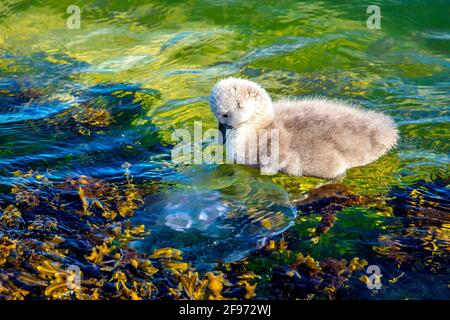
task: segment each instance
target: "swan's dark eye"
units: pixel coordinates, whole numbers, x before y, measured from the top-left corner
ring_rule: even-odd
[[[228,116],[228,114],[223,114],[222,116],[223,118],[227,118]]]

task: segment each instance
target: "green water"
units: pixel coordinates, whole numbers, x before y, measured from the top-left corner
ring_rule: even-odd
[[[367,167],[351,169],[342,183],[356,194],[373,198],[386,206],[351,206],[339,212],[334,226],[315,243],[308,240],[308,230],[315,227],[320,217],[319,212],[304,215],[289,232],[298,233],[293,248],[318,259],[360,257],[384,269],[385,288],[375,296],[365,289],[351,291],[346,298],[449,298],[449,277],[450,237],[448,196],[450,76],[450,3],[446,1],[373,1],[381,7],[381,30],[367,29],[367,5],[358,1],[168,1],[78,1],[81,11],[81,30],[68,30],[66,9],[74,1],[6,1],[0,2],[0,210],[17,201],[10,188],[19,185],[27,188],[26,178],[13,175],[16,170],[46,173],[53,183],[59,184],[80,174],[112,182],[123,180],[123,162],[132,163],[130,171],[137,186],[145,196],[161,189],[168,193],[181,169],[170,163],[171,132],[178,128],[192,128],[194,121],[202,121],[204,130],[217,127],[206,98],[217,80],[231,75],[251,79],[263,85],[274,98],[285,96],[322,96],[341,99],[391,115],[399,127],[401,136],[398,148]],[[294,178],[278,175],[263,181],[281,185],[293,200],[322,181],[310,178]],[[442,213],[438,220],[435,216],[416,214],[429,200],[438,204],[429,206]],[[389,245],[398,247],[405,260],[381,249]],[[425,200],[421,202],[409,194],[415,189],[422,190]],[[215,168],[200,169],[196,173],[199,179]],[[259,174],[249,169],[246,174],[254,178]],[[261,295],[270,297],[270,288]],[[387,282],[403,274],[397,282]],[[8,230],[2,230],[1,235],[10,235]]]

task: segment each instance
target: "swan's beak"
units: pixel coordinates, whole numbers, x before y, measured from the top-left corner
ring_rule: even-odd
[[[232,129],[232,126],[228,125],[229,124],[219,123],[219,131],[221,132],[222,136],[222,140],[225,145],[226,139],[226,132],[228,129]]]

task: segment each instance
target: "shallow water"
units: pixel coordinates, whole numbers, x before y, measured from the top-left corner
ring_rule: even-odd
[[[12,187],[20,187],[33,193],[36,176],[13,175],[17,170],[43,173],[56,187],[82,175],[112,183],[122,184],[124,173],[133,177],[133,182],[148,200],[144,208],[175,202],[181,192],[205,202],[222,206],[222,191],[231,185],[249,186],[249,190],[235,190],[227,197],[247,204],[250,200],[258,208],[270,199],[271,190],[289,196],[291,202],[323,181],[310,178],[292,178],[281,175],[262,179],[254,169],[239,168],[240,184],[230,178],[227,166],[193,166],[187,179],[185,169],[170,162],[171,132],[178,128],[192,128],[194,121],[202,121],[204,130],[217,127],[207,101],[209,89],[217,80],[230,75],[248,78],[261,83],[273,97],[316,95],[342,99],[391,115],[400,127],[401,138],[398,148],[373,164],[350,170],[342,183],[356,194],[374,199],[369,205],[353,204],[338,212],[334,225],[316,241],[311,241],[310,230],[315,228],[320,218],[321,207],[310,213],[301,213],[289,232],[297,233],[290,246],[317,259],[359,257],[383,268],[386,289],[374,296],[370,291],[350,292],[349,298],[449,298],[448,271],[450,232],[448,221],[448,177],[450,82],[450,28],[447,1],[398,1],[380,2],[382,13],[382,30],[369,30],[366,26],[366,6],[358,1],[348,1],[344,4],[331,1],[307,2],[289,1],[261,3],[257,1],[191,1],[183,2],[145,1],[81,2],[81,30],[68,30],[66,9],[73,1],[1,1],[0,10],[0,211],[12,202],[21,205]],[[285,229],[285,223],[267,233],[267,228],[259,226],[250,245],[239,251],[248,255],[257,248],[255,240],[272,237]],[[170,234],[163,245],[180,246],[190,243],[200,249],[204,242],[195,242],[195,231],[192,236],[170,244]],[[252,193],[256,183],[265,183],[267,192],[257,197]],[[154,235],[164,231],[167,223],[153,223]],[[212,210],[211,227],[224,218]],[[251,223],[245,219],[233,224],[235,229]],[[145,240],[149,248],[156,246],[151,234]],[[23,205],[32,219],[35,210],[27,204]],[[69,224],[75,229],[81,218],[72,218]],[[189,204],[193,211],[199,211],[203,205]],[[235,234],[231,232],[227,245],[234,244]],[[259,297],[271,296],[268,288]],[[407,205],[417,209],[403,213]],[[402,274],[398,281],[387,282]],[[49,187],[47,198],[54,193]],[[2,235],[13,232],[3,230]]]

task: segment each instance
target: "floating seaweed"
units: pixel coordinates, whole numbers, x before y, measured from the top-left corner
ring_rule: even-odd
[[[450,243],[450,208],[448,198],[448,179],[438,179],[430,183],[421,179],[411,186],[394,188],[391,192],[392,200],[389,202],[393,209],[393,214],[403,218],[404,231],[400,234],[379,236],[380,245],[374,247],[375,251],[396,261],[399,266],[406,266],[417,268],[425,267],[435,273],[446,272],[449,261]]]
[[[182,251],[171,247],[159,248],[147,253],[136,252],[128,245],[132,241],[142,239],[148,231],[143,225],[132,227],[128,220],[142,201],[141,193],[127,170],[122,183],[111,183],[85,176],[72,178],[63,183],[54,184],[48,175],[30,171],[25,173],[15,172],[16,177],[23,177],[27,182],[11,189],[15,202],[1,210],[0,221],[0,267],[2,272],[0,297],[8,299],[104,299],[160,299],[164,298],[189,299],[250,299],[258,296],[258,285],[262,280],[265,287],[267,277],[292,277],[294,273],[309,275],[311,283],[332,272],[339,273],[338,279],[329,279],[327,286],[311,286],[308,292],[327,291],[327,297],[332,298],[354,270],[355,261],[349,263],[339,262],[338,266],[329,262],[315,262],[311,257],[289,251],[286,241],[269,241],[265,247],[241,261],[219,265],[215,270],[199,274],[188,261],[184,261]],[[259,275],[249,268],[257,260],[279,261],[280,265],[270,274]],[[71,289],[67,284],[74,276],[70,269],[73,265],[80,268],[81,286]],[[291,271],[280,275],[281,267]],[[351,270],[344,274],[338,268]],[[286,280],[278,279],[282,283]]]

